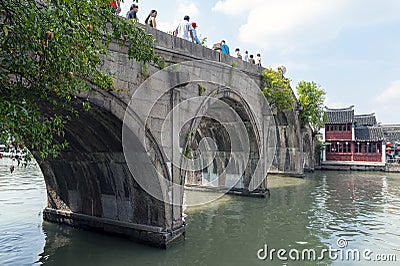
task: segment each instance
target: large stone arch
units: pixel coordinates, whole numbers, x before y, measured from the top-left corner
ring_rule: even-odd
[[[143,190],[133,177],[128,166],[123,152],[122,141],[122,116],[127,106],[115,95],[99,90],[94,90],[84,97],[93,103],[90,112],[82,109],[82,100],[76,99],[71,104],[79,113],[79,117],[74,117],[65,125],[65,139],[69,144],[68,148],[62,151],[57,158],[42,160],[38,153],[33,152],[44,175],[47,192],[48,203],[44,213],[44,219],[48,221],[65,224],[76,227],[120,235],[148,244],[161,247],[165,247],[174,242],[184,238],[184,228],[172,229],[171,207],[162,200],[154,198]],[[168,173],[160,151],[150,131],[146,131],[146,136],[149,146],[149,157],[158,171]],[[131,139],[139,149],[139,141],[132,135]],[[162,188],[158,182],[153,182],[161,194]]]

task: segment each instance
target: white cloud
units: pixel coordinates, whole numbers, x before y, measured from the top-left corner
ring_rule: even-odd
[[[382,104],[387,103],[395,103],[400,100],[400,80],[395,80],[397,81],[393,81],[390,86],[379,95],[376,99],[377,102]]]
[[[180,21],[176,17],[173,22],[159,21],[157,23],[157,29],[158,29],[164,32],[173,32],[177,27]]]
[[[239,28],[239,38],[242,42],[255,44],[264,49],[275,50],[283,54],[289,53],[300,47],[329,40],[335,38],[345,28],[370,26],[388,21],[399,20],[398,10],[400,9],[400,1],[383,0],[379,1],[371,1],[367,3],[363,0],[282,0],[278,1],[274,0],[249,0],[245,2],[240,2],[237,0],[220,0],[213,6],[213,11],[221,12],[227,15],[242,16],[247,16],[247,22]]]
[[[257,6],[257,4],[264,2],[260,0],[247,0],[245,3],[241,0],[219,0],[212,9],[212,11],[217,12],[221,12],[230,15],[239,15],[247,12],[253,8],[251,7]]]
[[[181,19],[183,20],[183,18],[185,15],[189,15],[191,18],[196,16],[200,14],[200,12],[197,6],[193,3],[191,3],[187,1],[183,1],[179,3],[178,8],[178,12],[182,17]]]

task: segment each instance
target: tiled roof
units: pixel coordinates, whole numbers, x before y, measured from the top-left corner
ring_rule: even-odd
[[[400,125],[382,125],[383,130],[386,140],[392,142],[392,143],[399,142],[400,142]]]
[[[358,141],[381,141],[385,139],[382,128],[377,126],[371,127],[361,126],[363,127],[356,127],[355,130],[355,140]]]
[[[373,126],[377,125],[377,121],[374,112],[373,114],[369,114],[357,115],[354,116],[354,121],[356,124],[356,126]]]
[[[354,106],[351,106],[347,108],[338,109],[334,109],[326,107],[327,120],[324,124],[346,124],[353,123],[354,119],[354,109],[353,111]]]

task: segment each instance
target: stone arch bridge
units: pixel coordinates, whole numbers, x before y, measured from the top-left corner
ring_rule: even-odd
[[[185,235],[185,225],[183,220],[184,186],[225,192],[230,191],[247,195],[264,195],[267,191],[267,173],[275,173],[302,176],[305,167],[311,170],[313,166],[312,133],[300,125],[295,105],[292,111],[273,114],[264,98],[260,93],[262,68],[185,41],[156,30],[148,29],[156,40],[156,52],[164,57],[170,67],[160,72],[156,66],[147,66],[128,59],[126,48],[113,43],[109,46],[110,56],[105,59],[103,67],[115,74],[115,85],[120,92],[95,90],[80,96],[92,102],[92,109],[87,112],[80,110],[81,103],[78,98],[73,104],[80,112],[80,116],[66,124],[66,138],[70,145],[55,159],[38,160],[45,179],[49,203],[44,211],[44,219],[85,229],[121,235],[151,245],[164,248],[183,240]],[[243,153],[247,157],[244,161],[239,158]],[[210,150],[214,153],[208,154],[203,150]],[[211,103],[206,99],[215,99]]]

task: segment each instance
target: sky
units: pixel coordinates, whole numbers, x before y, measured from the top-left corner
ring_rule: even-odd
[[[379,122],[386,124],[400,124],[400,1],[394,0],[250,0],[243,1],[235,0],[182,0],[158,1],[139,0],[139,19],[142,24],[152,8],[158,11],[157,21],[158,29],[168,32],[174,30],[185,15],[189,15],[192,21],[196,22],[198,35],[206,37],[208,47],[225,39],[232,53],[236,47],[243,51],[248,50],[250,54],[262,53],[262,66],[276,68],[282,65],[287,68],[286,76],[292,80],[291,85],[294,90],[300,81],[315,81],[327,92],[325,105],[331,108],[339,108],[354,105],[356,114],[366,114],[375,113]],[[133,1],[125,1],[121,4],[122,8],[121,15],[125,15]]]

